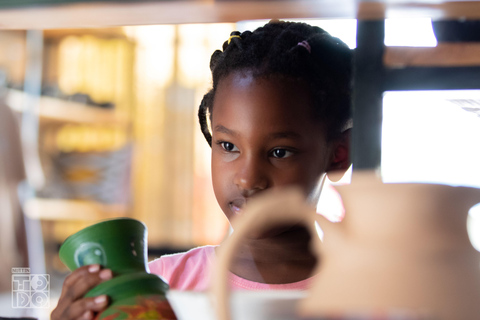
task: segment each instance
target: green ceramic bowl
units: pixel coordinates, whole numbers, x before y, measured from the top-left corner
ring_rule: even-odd
[[[92,264],[99,264],[106,268],[110,269],[117,275],[135,272],[147,272],[147,230],[144,224],[138,220],[127,218],[120,218],[103,221],[81,230],[67,238],[62,245],[59,251],[59,256],[62,262],[72,271],[82,266]]]

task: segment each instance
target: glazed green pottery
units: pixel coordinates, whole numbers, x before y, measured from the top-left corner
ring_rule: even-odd
[[[176,319],[174,314],[166,298],[166,293],[169,288],[168,284],[160,277],[149,273],[147,262],[147,230],[144,224],[138,220],[127,218],[120,218],[103,221],[83,229],[67,238],[60,248],[59,255],[62,262],[72,271],[82,266],[92,264],[99,264],[105,268],[111,269],[114,275],[112,279],[96,286],[87,293],[84,297],[94,297],[105,294],[109,297],[110,304],[107,309],[97,315],[96,320],[151,319]]]
[[[147,272],[147,230],[144,224],[138,220],[127,218],[120,218],[100,222],[83,229],[67,238],[60,248],[59,255],[62,262],[72,271],[82,266],[92,264],[99,264],[112,270],[114,274],[119,275],[134,272]]]

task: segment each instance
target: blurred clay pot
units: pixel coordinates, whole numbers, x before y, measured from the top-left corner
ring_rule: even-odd
[[[298,189],[278,190],[267,193],[250,202],[243,216],[238,220],[234,233],[219,253],[218,270],[214,291],[218,304],[219,320],[230,317],[227,302],[228,290],[225,282],[229,263],[238,244],[248,232],[263,230],[276,224],[303,223],[315,234],[314,220],[318,222],[324,233],[324,241],[320,242],[318,237],[314,237],[314,247],[320,261],[313,286],[307,297],[299,303],[298,316],[309,318],[338,319],[359,316],[389,315],[393,319],[479,320],[480,314],[480,253],[473,248],[469,239],[466,226],[468,211],[473,205],[480,202],[480,189],[431,184],[411,183],[383,183],[373,171],[354,172],[351,184],[337,187],[345,206],[345,219],[339,223],[332,223],[316,213],[314,208],[305,204],[304,198]]]

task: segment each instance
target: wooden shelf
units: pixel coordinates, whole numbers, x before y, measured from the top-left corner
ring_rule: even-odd
[[[44,31],[43,35],[45,39],[57,39],[68,36],[79,36],[90,35],[94,36],[98,38],[103,38],[107,39],[116,38],[124,39],[127,38],[123,27],[113,27],[111,28],[101,28],[89,29],[81,28],[59,29],[49,29]]]
[[[76,123],[101,124],[115,124],[126,125],[128,120],[127,117],[121,115],[113,109],[103,109],[82,104],[45,96],[40,96],[38,114],[41,121],[65,122]],[[24,108],[24,99],[28,98],[24,92],[10,89],[8,93],[6,102],[14,111],[23,112]]]
[[[88,221],[93,221],[118,217],[126,216],[127,212],[127,208],[123,205],[105,205],[91,201],[76,200],[56,199],[33,198],[27,201],[24,206],[25,214],[32,219],[51,220],[59,221],[63,220]]]
[[[436,67],[440,66],[451,67],[480,66],[480,43],[440,43],[435,47],[389,47],[385,48],[384,63],[387,67],[400,68],[409,66]]]
[[[43,6],[31,6],[16,8],[8,8],[0,10],[0,28],[7,29],[38,29],[81,28],[96,28],[135,25],[191,23],[234,22],[243,20],[281,18],[342,18],[381,19],[385,17],[429,17],[434,19],[457,18],[480,18],[480,1],[441,1],[419,0],[415,1],[399,0],[368,1],[364,0],[219,0],[159,0],[153,1],[104,2],[99,1]]]

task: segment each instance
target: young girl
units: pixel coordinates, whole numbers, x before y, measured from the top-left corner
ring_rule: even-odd
[[[212,177],[215,196],[222,210],[234,228],[236,216],[241,215],[243,207],[252,198],[271,188],[292,185],[300,186],[312,202],[318,201],[321,181],[327,171],[348,169],[349,163],[349,146],[348,131],[344,130],[350,118],[350,82],[352,54],[347,46],[321,29],[302,23],[272,21],[253,32],[233,32],[223,46],[223,51],[217,50],[212,54],[210,66],[213,77],[213,87],[204,97],[199,109],[199,118],[202,132],[212,148]],[[309,249],[310,234],[302,226],[285,226],[249,236],[238,251],[231,268],[230,283],[235,288],[255,290],[260,289],[307,289],[317,262]],[[172,289],[189,290],[206,290],[210,282],[210,272],[215,260],[216,246],[204,246],[182,253],[162,257],[149,263],[150,271],[166,279]],[[111,271],[96,265],[80,267],[66,278],[58,305],[52,314],[52,319],[90,319],[108,304],[107,297],[81,298],[85,293],[95,285],[112,277]]]

